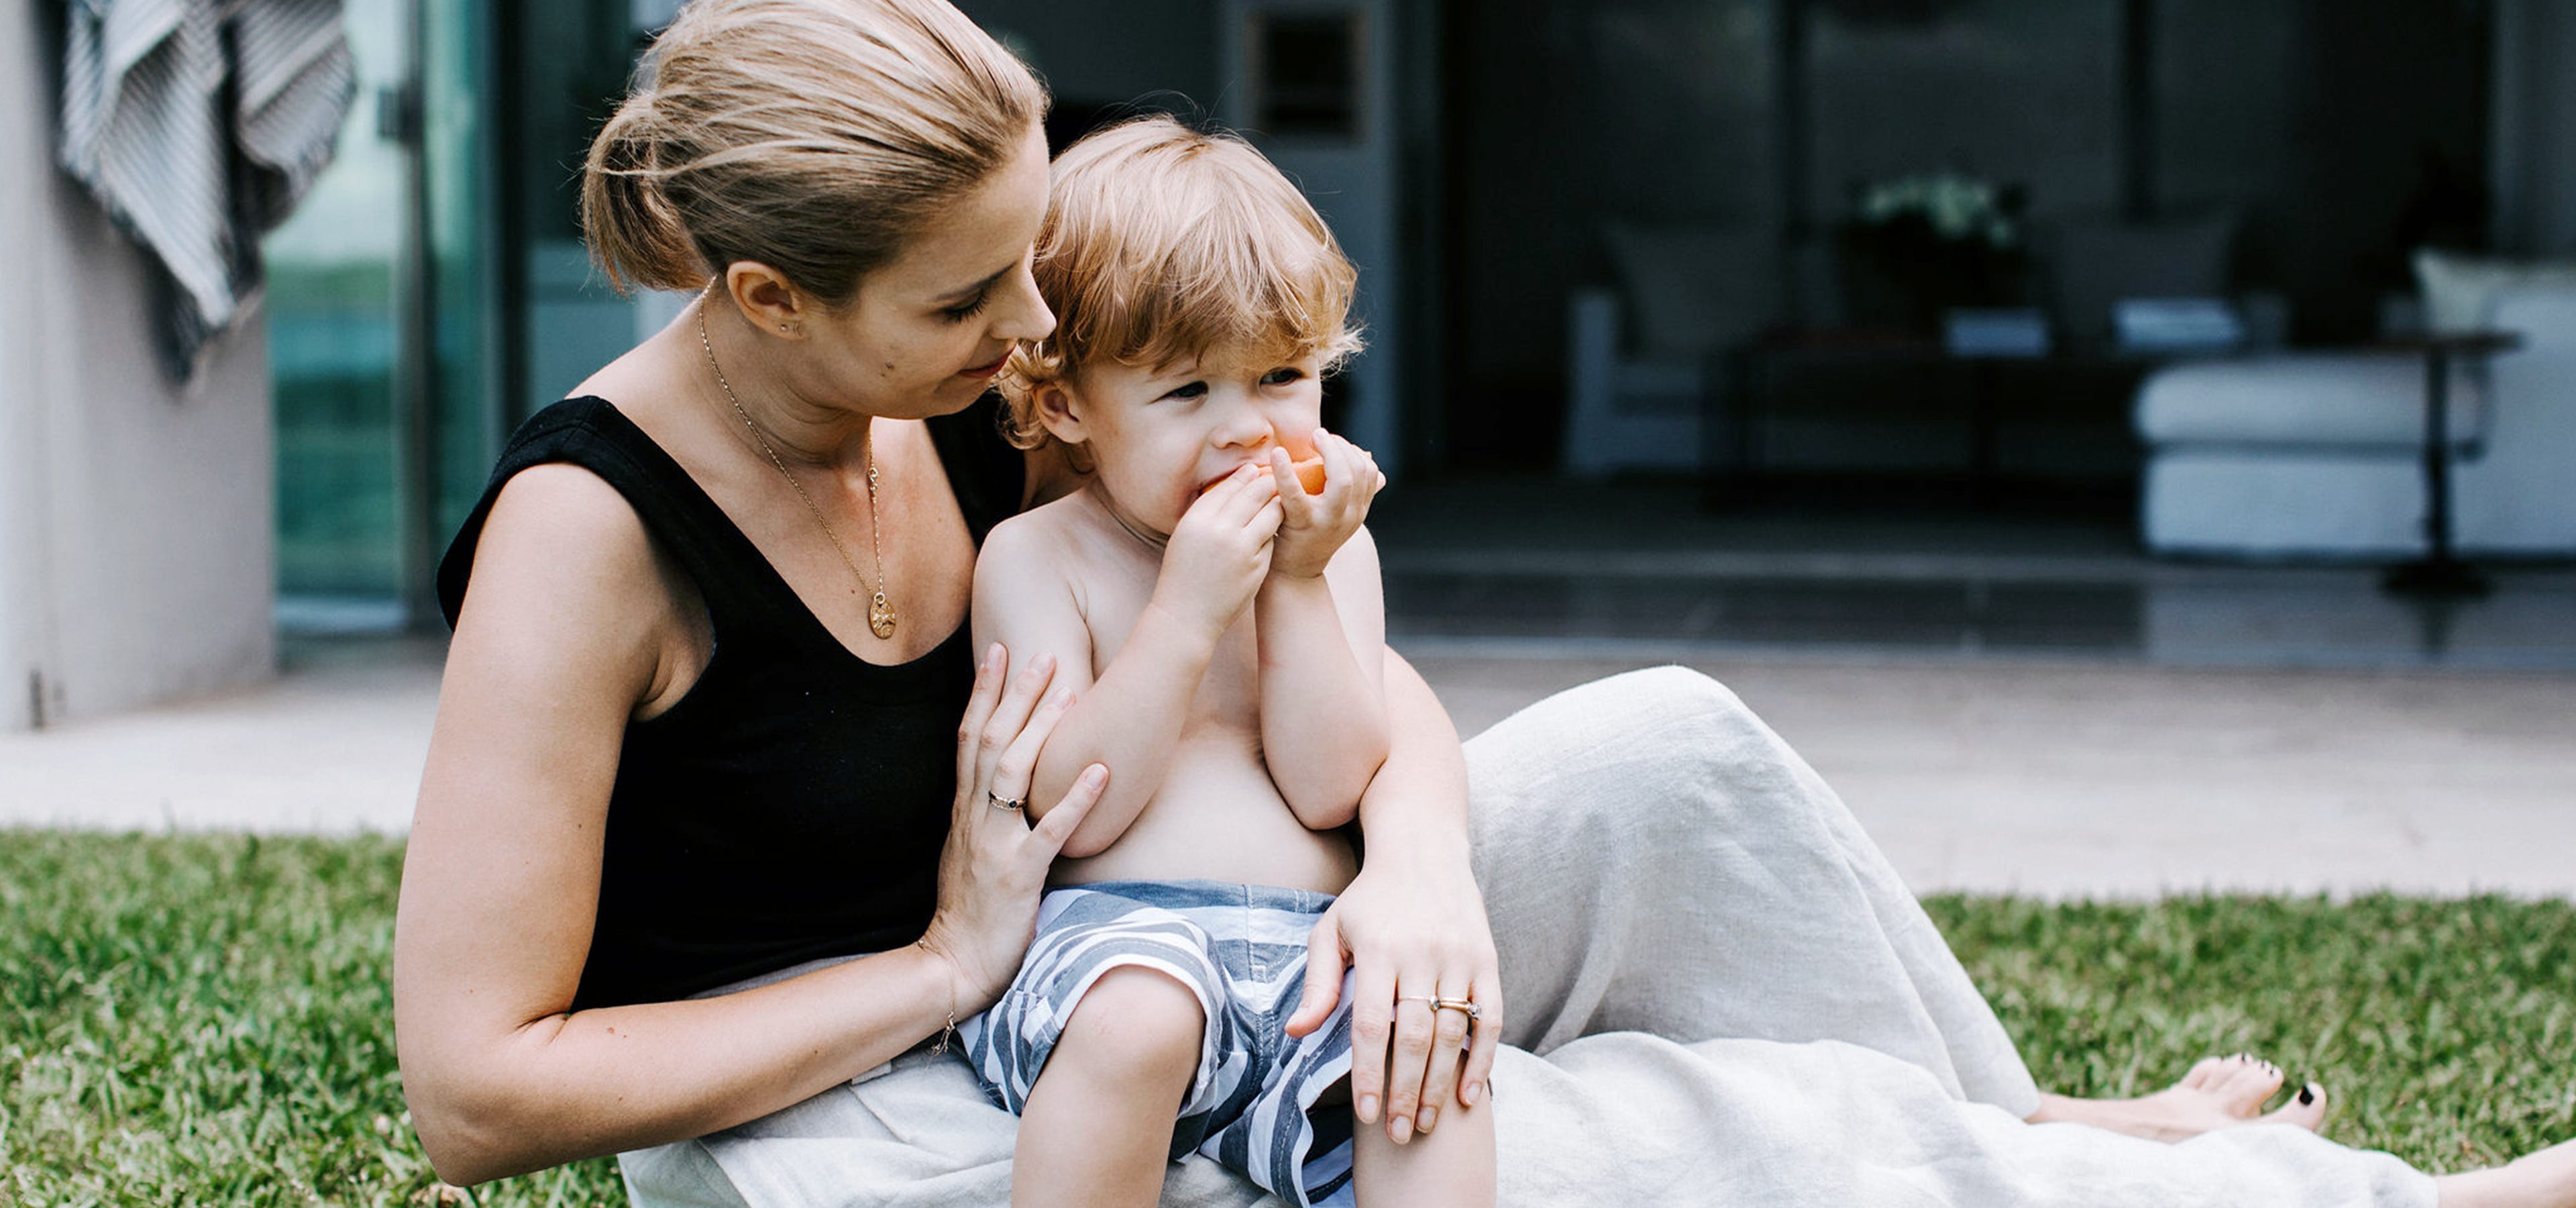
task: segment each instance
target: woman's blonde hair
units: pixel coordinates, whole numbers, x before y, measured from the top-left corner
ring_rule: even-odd
[[[1275,166],[1235,134],[1194,131],[1164,115],[1132,119],[1087,135],[1058,156],[1033,268],[1039,290],[1059,321],[1050,338],[1018,349],[1000,383],[1011,409],[1011,436],[1026,449],[1051,440],[1037,419],[1034,394],[1040,386],[1077,378],[1085,366],[1110,362],[1158,369],[1220,348],[1264,359],[1287,360],[1314,353],[1328,371],[1362,347],[1358,332],[1348,321],[1357,274],[1315,208]]]
[[[1019,149],[1046,111],[1047,95],[1025,65],[944,0],[690,0],[648,51],[636,85],[590,146],[582,189],[582,217],[592,254],[614,285],[693,290],[737,260],[764,262],[828,305],[847,304],[867,273],[884,265],[947,204],[985,180]]]

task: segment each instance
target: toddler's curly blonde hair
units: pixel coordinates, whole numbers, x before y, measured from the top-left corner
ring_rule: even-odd
[[[1314,208],[1279,170],[1237,135],[1193,130],[1164,115],[1126,120],[1086,135],[1055,159],[1049,207],[1036,246],[1033,271],[1039,290],[1059,321],[1050,338],[1018,349],[999,383],[1009,407],[1009,434],[1020,447],[1034,449],[1052,440],[1037,420],[1035,394],[1042,385],[1078,379],[1083,367],[1108,361],[1157,369],[1223,349],[1227,355],[1284,361],[1314,353],[1328,372],[1362,346],[1349,317],[1357,273]]]

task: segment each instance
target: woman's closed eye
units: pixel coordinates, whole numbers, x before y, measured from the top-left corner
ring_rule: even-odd
[[[979,290],[973,297],[958,305],[944,308],[939,312],[945,321],[951,323],[959,323],[971,318],[980,313],[986,306],[990,296],[989,291]]]

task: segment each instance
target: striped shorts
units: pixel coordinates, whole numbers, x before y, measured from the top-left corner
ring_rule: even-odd
[[[1035,939],[1013,984],[991,1009],[958,1025],[967,1058],[990,1096],[1017,1115],[1082,995],[1107,971],[1123,966],[1151,967],[1190,988],[1206,1015],[1200,1059],[1174,1131],[1171,1156],[1176,1161],[1195,1149],[1297,1205],[1350,1205],[1352,1119],[1347,1108],[1314,1110],[1316,1098],[1351,1069],[1349,982],[1327,1023],[1300,1039],[1282,1030],[1301,997],[1311,929],[1334,898],[1307,890],[1201,881],[1114,881],[1050,891],[1042,900]]]

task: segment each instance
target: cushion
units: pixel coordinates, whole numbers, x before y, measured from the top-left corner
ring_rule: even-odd
[[[2528,287],[2576,288],[2576,261],[2531,261],[2473,257],[2426,248],[2417,251],[2412,262],[2424,300],[2427,327],[2437,335],[2481,331],[2493,325],[2495,298],[2505,290]]]
[[[2237,222],[2231,213],[2196,219],[2143,224],[2114,219],[2079,219],[2056,222],[2045,234],[2044,257],[2051,273],[2056,317],[2063,330],[2079,341],[2101,341],[2111,332],[2113,304],[2125,299],[2218,298],[2229,294],[2230,264]]]
[[[1633,313],[1634,350],[1654,359],[1691,360],[1750,339],[1775,319],[1778,309],[1779,250],[1775,234],[1767,228],[1708,226],[1656,227],[1611,222],[1605,229],[1605,243]]]
[[[2139,435],[2152,445],[2221,445],[2307,448],[2422,448],[2425,419],[2425,372],[2423,359],[2411,355],[2314,353],[2183,362],[2155,372],[2139,390],[2135,419]],[[2454,363],[2450,384],[2450,431],[2454,440],[2468,441],[2478,435],[2481,394],[2467,368]]]

